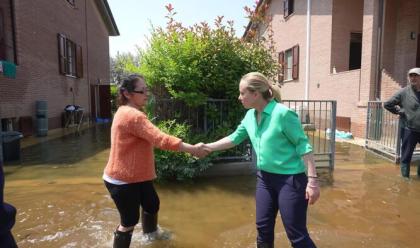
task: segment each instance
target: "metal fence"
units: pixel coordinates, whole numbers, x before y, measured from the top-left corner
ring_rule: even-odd
[[[317,167],[326,167],[332,170],[334,169],[335,153],[335,141],[336,119],[336,108],[337,104],[336,101],[326,100],[284,100],[282,103],[297,112],[301,121],[304,130],[308,137],[313,148],[313,151]]]
[[[400,161],[401,136],[402,124],[397,115],[395,115],[384,109],[383,102],[379,101],[368,101],[366,132],[366,148],[384,157],[397,163]],[[412,156],[420,156],[420,148],[418,145]]]
[[[233,123],[239,124],[246,112],[236,99],[234,104],[232,100],[216,99],[208,100],[206,104],[196,107],[191,107],[180,101],[165,99],[156,99],[153,105],[153,112],[157,121],[170,119],[174,119],[188,124],[194,134],[205,134],[212,133],[216,135],[220,134],[218,138],[223,137],[236,129],[236,125],[228,127]],[[297,112],[301,121],[303,127],[313,146],[315,158],[318,167],[323,167],[334,168],[335,140],[335,132],[328,133],[327,130],[336,130],[336,101],[314,101],[292,100],[284,100],[282,103]],[[245,142],[234,149],[231,149],[222,154],[218,159],[225,161],[248,161],[252,160],[252,150],[249,143]]]
[[[155,99],[152,110],[156,121],[160,121],[164,120],[173,119],[186,124],[190,126],[190,129],[193,134],[204,136],[207,140],[212,141],[223,137],[236,129],[236,125],[231,126],[232,122],[239,124],[245,113],[245,111],[236,100],[234,101],[222,99],[214,99],[208,100],[206,104],[195,107],[188,106],[188,105],[181,101],[169,99]],[[252,161],[252,150],[249,142],[244,142],[234,148],[222,152],[216,160],[221,161],[229,161],[233,162],[248,161]]]

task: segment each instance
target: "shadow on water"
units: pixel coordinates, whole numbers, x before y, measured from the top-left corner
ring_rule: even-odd
[[[16,206],[18,210],[17,221],[13,231],[20,248],[91,247],[111,247],[112,233],[118,222],[119,216],[101,180],[102,171],[108,158],[109,148],[109,132],[106,128],[99,127],[87,130],[81,136],[68,136],[25,148],[21,166],[6,166],[6,185],[5,200]],[[413,176],[411,180],[402,180],[399,176],[399,168],[391,163],[381,159],[359,147],[345,143],[337,143],[336,165],[333,174],[321,170],[321,197],[318,203],[309,207],[308,220],[310,234],[319,247],[344,248],[365,247],[376,248],[409,247],[418,247],[416,236],[420,227],[420,180]],[[171,182],[156,184],[161,202],[161,209],[159,213],[159,222],[163,229],[171,233],[171,239],[145,245],[141,235],[141,227],[136,228],[133,240],[133,247],[209,247],[243,248],[255,247],[255,176],[235,176],[231,177],[200,178],[194,182],[180,183]],[[279,218],[275,234],[277,247],[290,247]]]

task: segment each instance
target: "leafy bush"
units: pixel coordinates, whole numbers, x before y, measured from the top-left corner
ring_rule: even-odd
[[[180,180],[180,181],[194,178],[206,169],[212,165],[210,161],[215,156],[214,154],[202,159],[197,159],[188,153],[180,152],[166,151],[158,149],[155,149],[155,155],[156,169],[158,177],[158,180]],[[189,133],[189,126],[177,123],[175,120],[167,120],[159,123],[158,124],[159,129],[164,132],[180,138],[185,142],[194,144],[197,141],[191,139]]]
[[[165,30],[160,27],[152,29],[149,45],[146,49],[139,50],[139,64],[127,62],[125,71],[137,72],[143,74],[156,95],[160,97],[169,97],[183,101],[191,105],[200,105],[205,103],[208,98],[221,99],[236,99],[238,94],[238,84],[241,77],[248,72],[255,71],[262,72],[275,81],[278,70],[278,64],[273,58],[270,51],[260,43],[248,43],[235,36],[235,32],[232,21],[223,22],[223,17],[218,17],[215,21],[215,28],[211,28],[207,23],[203,22],[190,27],[185,27],[180,23],[174,20],[175,13],[171,5],[168,5],[168,24]]]
[[[115,113],[117,109],[117,105],[118,91],[117,85],[113,84],[110,85],[111,100],[110,98],[111,102],[111,112],[114,113]]]

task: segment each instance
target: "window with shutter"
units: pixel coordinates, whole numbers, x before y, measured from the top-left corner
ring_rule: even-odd
[[[283,82],[284,80],[284,70],[285,72],[284,67],[285,69],[284,60],[284,52],[280,52],[279,55],[278,62],[279,60],[279,66],[280,70],[279,68],[278,82]]]
[[[58,46],[59,68],[59,73],[63,75],[76,77],[80,78],[83,77],[83,63],[82,48],[74,42],[67,38],[62,34],[58,34]]]
[[[296,80],[299,78],[299,45],[295,46],[279,53],[279,63],[281,66],[281,72],[284,74],[282,75],[279,74],[279,82],[285,82],[289,81]]]

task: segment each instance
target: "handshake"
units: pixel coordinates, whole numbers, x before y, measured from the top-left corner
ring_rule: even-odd
[[[201,142],[194,145],[191,145],[191,148],[186,152],[188,152],[194,156],[199,158],[203,158],[210,154],[213,151],[210,146]]]

